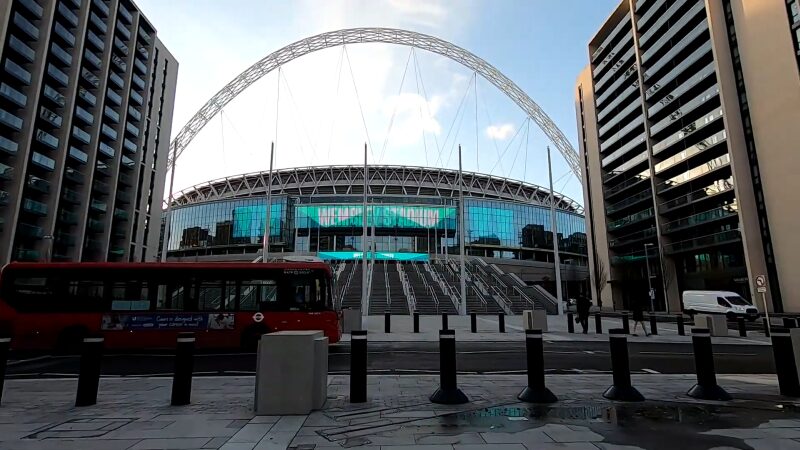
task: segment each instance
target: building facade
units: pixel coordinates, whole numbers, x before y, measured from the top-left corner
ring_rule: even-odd
[[[317,254],[326,259],[357,259],[352,253],[363,251],[363,167],[343,166],[280,169],[273,174],[272,207],[270,214],[270,252]],[[375,251],[392,255],[383,257],[401,260],[459,254],[458,172],[450,170],[416,167],[379,166],[370,168],[370,186],[367,209],[368,239]],[[251,253],[250,260],[261,250],[265,232],[267,173],[261,172],[211,181],[180,193],[170,214],[167,253],[168,259]],[[468,255],[496,259],[526,261],[552,267],[544,276],[553,280],[553,236],[550,219],[550,193],[536,185],[475,173],[464,173],[465,250]],[[556,205],[559,246],[564,274],[572,273],[573,292],[588,281],[586,235],[580,206],[569,198],[556,194]]]
[[[796,0],[622,0],[587,46],[590,63],[579,76],[576,88],[576,109],[583,173],[591,271],[598,298],[606,306],[629,308],[632,301],[647,300],[652,287],[655,309],[679,311],[681,291],[692,289],[731,290],[750,298],[763,311],[800,311],[800,280],[797,276],[800,216],[792,205],[793,193],[800,192],[800,73],[800,3]],[[757,276],[764,275],[768,285],[763,297],[754,286]]]
[[[178,63],[156,36],[156,30],[132,3],[126,0],[12,0],[0,2],[0,128],[0,264],[12,261],[140,261],[156,259]]]

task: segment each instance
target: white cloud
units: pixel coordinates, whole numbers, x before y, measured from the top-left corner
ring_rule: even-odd
[[[506,124],[491,125],[486,128],[486,134],[490,139],[497,140],[506,140],[512,136],[515,131],[514,125],[510,123],[504,123]]]

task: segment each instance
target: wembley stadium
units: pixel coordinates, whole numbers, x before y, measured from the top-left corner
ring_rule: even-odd
[[[468,299],[472,310],[504,310],[511,313],[532,307],[554,310],[555,278],[553,235],[551,224],[551,198],[555,200],[558,246],[562,268],[562,281],[566,299],[588,291],[587,241],[582,207],[572,199],[530,183],[479,173],[463,172],[464,244],[470,274]],[[447,287],[456,288],[457,268],[453,261],[459,252],[459,175],[457,170],[404,166],[372,166],[368,168],[367,245],[371,262],[371,298],[384,297],[395,313],[408,313],[411,308],[425,312],[447,312],[450,308],[448,298],[458,296]],[[364,168],[359,166],[321,166],[275,170],[271,177],[270,256],[303,255],[317,256],[333,263],[344,308],[359,298],[363,226]],[[256,172],[209,181],[177,193],[165,221],[169,229],[166,248],[168,261],[251,261],[260,256],[265,232],[269,172]],[[373,300],[369,309],[381,312],[388,306]]]

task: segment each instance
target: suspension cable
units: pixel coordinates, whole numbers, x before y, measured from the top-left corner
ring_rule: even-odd
[[[474,83],[475,117],[475,137],[476,141],[475,145],[476,157],[476,172],[480,172],[479,151],[479,138],[478,115],[478,106],[477,77],[477,73],[475,70],[474,75]]]
[[[282,76],[288,92],[293,106],[296,113],[300,116],[300,120],[295,122],[295,127],[297,130],[297,124],[299,121],[303,135],[311,148],[312,154],[312,161],[316,159],[316,149],[314,144],[311,140],[308,132],[305,125],[305,121],[303,117],[303,114],[296,102],[292,91],[285,73],[283,73]],[[302,143],[301,146],[301,152],[304,158],[306,156],[302,149]]]
[[[341,72],[344,55],[344,46],[342,46],[342,50],[340,53],[340,57],[337,66],[337,74],[336,91],[335,104],[338,104],[340,90]],[[337,116],[337,114],[332,114],[332,118],[328,143],[327,162],[330,162],[330,154],[332,145],[334,128]]]
[[[275,131],[274,146],[276,150],[275,153],[278,153],[277,149],[279,148],[278,143],[279,118],[280,94],[281,76],[281,72],[282,66],[278,66],[277,90],[276,101]],[[274,163],[277,158],[274,154],[271,161],[268,160],[268,167]]]
[[[428,97],[427,91],[424,84],[424,80],[419,63],[417,57],[416,50],[414,53],[415,67],[417,70],[419,80],[426,103],[426,108],[429,117],[433,117],[430,108],[430,103]],[[439,144],[437,135],[434,132],[434,140],[437,147],[438,153],[441,153],[441,148]]]
[[[487,119],[487,121],[490,125],[493,123],[492,119],[490,115],[488,106],[485,101],[482,97],[481,100],[483,105],[483,109]],[[498,160],[500,160],[500,150],[498,145],[497,140],[492,138],[491,140],[495,148]],[[501,160],[500,165],[501,171],[505,173],[505,170],[503,166]]]
[[[528,122],[528,131],[526,134],[526,148],[524,160],[524,164],[523,177],[522,181],[527,181],[527,161],[529,150],[529,146],[528,141],[529,143],[530,127],[530,119]]]
[[[499,164],[501,165],[501,169],[505,173],[504,169],[502,167],[502,158],[506,153],[510,147],[510,145],[514,142],[516,138],[519,134],[523,127],[519,127],[516,132],[512,138],[508,143],[490,172],[489,171],[490,176],[494,174],[494,170],[497,166]]]
[[[408,67],[411,60],[412,53],[413,51],[413,47],[410,48],[412,49],[409,53],[405,66],[403,74],[401,78],[400,86],[398,90],[397,100],[393,108],[388,127],[383,143],[380,157],[378,161],[379,163],[383,161],[391,131],[392,129],[398,106]]]
[[[345,56],[347,60],[352,82],[358,103],[363,125],[365,129],[366,138],[369,144],[370,155],[371,154],[374,162],[376,160],[372,143],[371,139],[369,135],[368,129],[364,113],[357,87],[351,62],[346,46],[344,48]]]
[[[522,149],[523,145],[527,143],[527,136],[529,119],[526,119],[520,127],[521,131],[525,127],[525,133],[523,133],[525,140],[521,139],[518,147],[514,155],[511,166],[513,172],[513,168],[516,167],[516,161],[519,155],[520,150]],[[510,172],[507,176],[511,176]]]
[[[225,152],[225,145],[224,122],[224,114],[225,116],[224,110],[220,110],[220,117],[221,139],[221,145],[223,164],[223,169],[226,174],[227,172],[227,164]]]
[[[461,113],[463,106],[470,89],[472,79],[465,90],[454,117],[447,134],[443,145],[440,149],[439,154],[437,159],[437,163],[441,166],[442,158],[442,150],[446,149],[451,134],[456,121]],[[450,158],[448,156],[448,164]],[[454,137],[454,143],[455,141],[455,135]],[[450,153],[452,156],[452,151]]]
[[[422,126],[421,125],[422,136],[426,166],[430,165],[429,164],[428,159],[428,154],[427,141],[425,131],[425,118],[422,112],[422,105],[419,105],[419,113]],[[415,47],[412,47],[411,49],[414,59],[415,81],[416,83],[417,95],[420,96],[420,86],[419,79],[417,75],[417,71],[418,71]],[[427,98],[425,98],[426,106],[428,105]]]

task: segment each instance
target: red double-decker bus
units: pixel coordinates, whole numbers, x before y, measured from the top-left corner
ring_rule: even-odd
[[[288,263],[10,263],[0,271],[0,332],[12,333],[12,348],[23,350],[49,350],[75,351],[85,336],[100,333],[105,337],[106,347],[124,349],[173,348],[178,332],[195,331],[197,346],[201,348],[233,348],[254,349],[261,334],[280,330],[322,330],[333,344],[342,337],[338,313],[333,307],[331,270],[328,265],[320,262]]]

